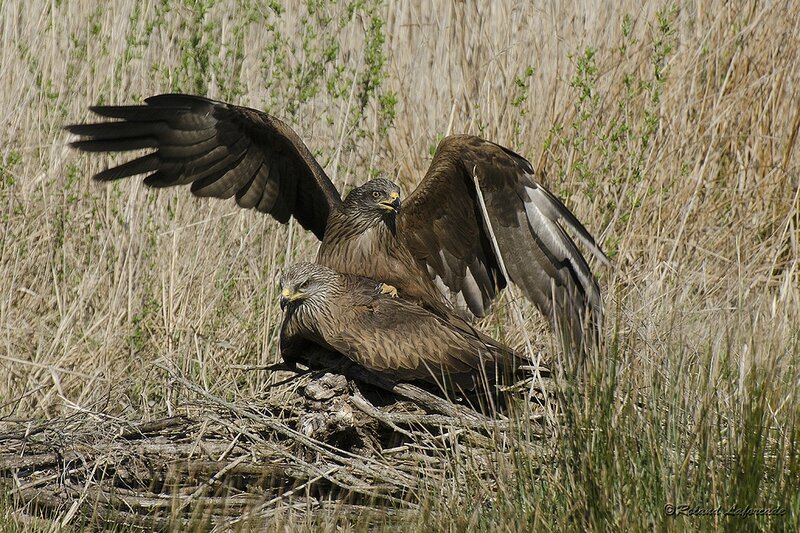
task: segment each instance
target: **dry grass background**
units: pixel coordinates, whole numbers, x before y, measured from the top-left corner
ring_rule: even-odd
[[[609,347],[563,412],[564,430],[551,441],[561,460],[543,472],[525,459],[500,467],[496,486],[446,484],[412,528],[474,526],[511,530],[544,527],[782,528],[800,513],[800,269],[800,153],[796,144],[800,118],[800,13],[791,3],[703,2],[658,3],[573,1],[530,5],[526,2],[309,2],[277,10],[277,2],[0,2],[0,414],[6,420],[100,411],[141,420],[172,413],[182,399],[154,362],[165,361],[214,394],[239,402],[264,394],[272,378],[244,367],[278,360],[277,276],[284,263],[314,258],[317,243],[306,233],[225,202],[194,200],[186,190],[151,192],[134,180],[102,187],[89,179],[108,162],[71,152],[62,125],[87,120],[89,104],[131,102],[159,92],[193,92],[267,110],[292,124],[340,188],[346,189],[382,171],[408,191],[421,179],[438,138],[451,132],[472,132],[513,148],[547,172],[547,185],[561,196],[610,253],[615,269],[599,272],[608,310]],[[510,343],[557,358],[550,335],[530,304],[504,299],[484,329]],[[667,501],[705,506],[785,507],[782,518],[668,518],[662,511]],[[497,503],[491,511],[480,506],[488,497]]]

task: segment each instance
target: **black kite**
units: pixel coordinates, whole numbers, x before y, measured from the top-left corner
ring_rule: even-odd
[[[507,348],[474,329],[468,322],[455,315],[444,316],[432,312],[413,302],[387,294],[385,284],[362,277],[339,273],[327,267],[313,263],[297,263],[288,268],[281,279],[281,306],[285,311],[280,340],[282,358],[290,364],[305,356],[311,343],[341,354],[376,374],[395,382],[424,381],[447,388],[453,384],[470,391],[483,383],[494,384],[498,375],[511,374],[524,360]]]

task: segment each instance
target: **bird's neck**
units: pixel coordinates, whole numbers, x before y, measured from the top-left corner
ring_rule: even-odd
[[[358,275],[376,278],[377,272],[369,272],[369,265],[374,263],[376,257],[384,257],[390,254],[391,249],[401,245],[388,223],[380,216],[372,218],[366,217],[352,216],[337,210],[330,217],[323,240],[318,253],[317,262],[342,273]]]
[[[334,332],[336,323],[329,302],[341,299],[341,290],[333,289],[328,292],[322,302],[315,299],[310,299],[287,311],[284,320],[283,328],[287,336],[292,335],[298,335],[324,347],[332,348],[323,332]]]
[[[372,211],[362,211],[348,207],[343,204],[333,211],[329,220],[326,230],[326,238],[329,232],[339,233],[334,238],[342,238],[363,233],[372,229],[381,228],[390,230],[393,225],[394,220],[380,212]]]

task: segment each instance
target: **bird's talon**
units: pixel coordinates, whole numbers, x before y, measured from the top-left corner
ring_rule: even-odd
[[[398,297],[398,293],[397,288],[393,286],[385,283],[381,283],[379,287],[379,292],[382,294],[386,294],[393,298]]]

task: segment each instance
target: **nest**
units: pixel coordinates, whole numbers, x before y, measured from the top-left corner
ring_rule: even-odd
[[[547,461],[546,448],[529,435],[546,436],[549,404],[546,380],[538,380],[533,402],[525,401],[524,416],[489,415],[408,384],[388,384],[355,370],[341,367],[292,377],[290,396],[275,394],[243,403],[226,401],[170,370],[173,381],[191,399],[174,410],[182,414],[147,422],[123,420],[94,411],[56,420],[3,422],[0,444],[0,482],[11,497],[19,519],[57,521],[61,525],[77,521],[97,525],[119,524],[150,530],[167,530],[189,527],[215,530],[250,529],[290,513],[301,513],[302,520],[359,520],[381,524],[418,511],[425,496],[438,491],[455,470],[447,466],[455,454],[468,457],[474,472],[491,484],[496,456],[523,448]],[[519,438],[519,426],[524,425],[526,438]]]

